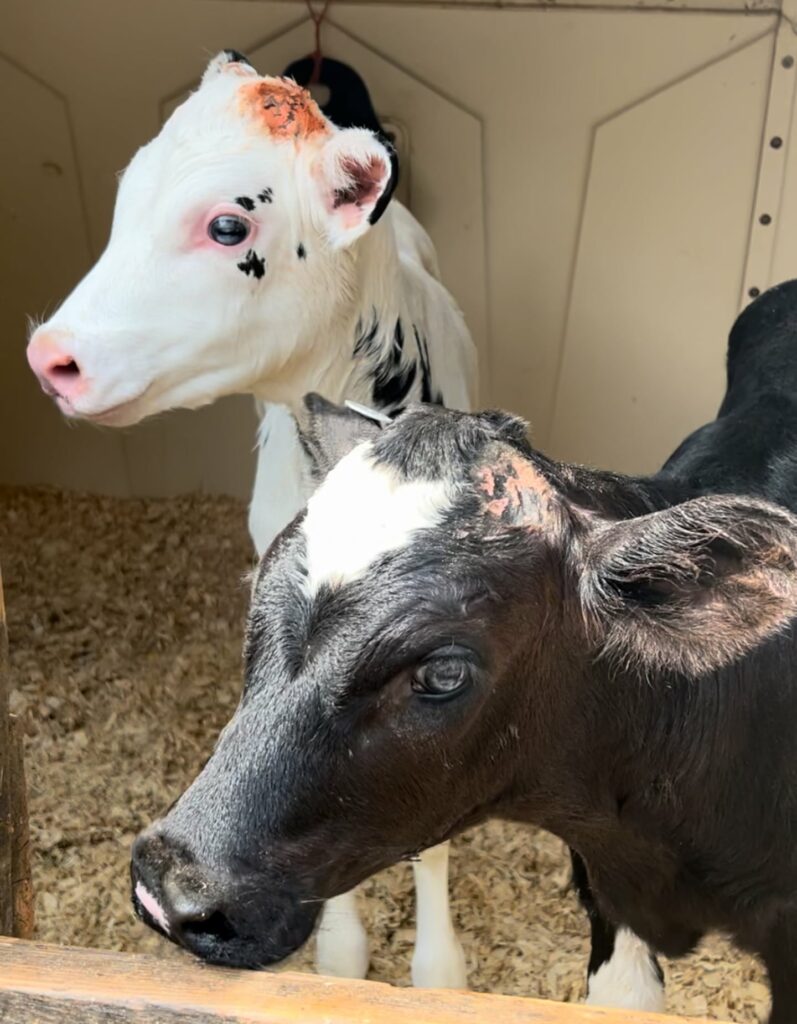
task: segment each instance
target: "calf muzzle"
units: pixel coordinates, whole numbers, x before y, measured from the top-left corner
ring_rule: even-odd
[[[321,903],[314,900],[302,901],[283,884],[277,885],[273,879],[249,872],[234,874],[225,869],[203,865],[187,846],[157,831],[149,830],[138,837],[132,850],[131,871],[132,899],[135,911],[143,922],[207,962],[228,966],[254,969],[283,959],[301,946],[311,934]]]
[[[80,395],[85,389],[86,383],[80,367],[70,348],[71,340],[67,332],[49,331],[40,328],[34,334],[27,348],[27,356],[29,364],[39,381],[42,388],[49,396],[69,402]]]

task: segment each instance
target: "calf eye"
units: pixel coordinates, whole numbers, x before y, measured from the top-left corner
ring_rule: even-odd
[[[471,666],[463,657],[449,656],[432,657],[418,667],[414,672],[411,683],[412,690],[424,698],[439,700],[449,699],[460,693],[469,684],[471,677]]]
[[[232,246],[242,243],[249,235],[251,228],[250,223],[244,218],[230,214],[224,214],[213,219],[208,226],[208,234],[211,239],[221,245]]]

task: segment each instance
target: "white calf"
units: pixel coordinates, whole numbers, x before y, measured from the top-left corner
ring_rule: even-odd
[[[30,339],[27,356],[42,385],[66,415],[120,427],[173,407],[197,407],[230,393],[253,393],[261,408],[257,475],[250,510],[250,530],[259,554],[304,504],[312,488],[292,415],[306,391],[317,391],[335,401],[354,399],[389,411],[413,400],[440,401],[465,410],[473,404],[475,352],[458,308],[439,282],[433,246],[417,222],[397,202],[387,206],[395,180],[391,153],[370,131],[338,128],[328,122],[306,92],[288,80],[260,77],[240,55],[227,51],[210,62],[199,89],[174,112],[157,137],[137,153],[121,179],[109,245],[95,266],[56,312]],[[464,957],[451,923],[447,897],[447,847],[424,853],[416,867],[418,927],[412,974],[416,986],[465,986]],[[322,973],[364,977],[368,963],[367,941],[352,893],[329,902],[318,937],[317,965]]]

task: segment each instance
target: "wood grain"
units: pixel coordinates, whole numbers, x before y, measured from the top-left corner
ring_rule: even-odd
[[[162,961],[154,957],[52,946],[0,937],[0,1019],[15,1024],[129,1024],[206,1024],[223,1021],[239,1024],[466,1024],[674,1024],[687,1019],[475,993],[394,988],[381,983],[337,980],[295,973],[246,972],[208,967],[190,959]]]

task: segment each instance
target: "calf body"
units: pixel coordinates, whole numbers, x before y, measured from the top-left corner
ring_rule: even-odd
[[[224,962],[257,964],[284,957],[310,934],[320,899],[340,892],[379,868],[430,847],[493,815],[542,825],[569,843],[605,933],[644,972],[654,969],[632,931],[665,955],[683,955],[710,929],[723,930],[765,959],[773,988],[773,1023],[797,1020],[795,977],[797,914],[797,655],[792,624],[797,607],[797,519],[792,515],[797,469],[790,451],[797,413],[791,398],[797,384],[797,281],[765,294],[742,315],[731,336],[728,392],[718,421],[695,434],[654,478],[633,479],[553,462],[528,446],[524,424],[505,414],[412,409],[384,428],[312,398],[305,444],[326,477],[309,504],[263,559],[254,587],[246,651],[246,686],[239,708],[204,770],[172,809],[136,842],[132,867],[138,913],[201,956]],[[347,542],[330,547],[330,520],[345,526]],[[356,479],[362,500],[353,506],[348,488]]]
[[[663,679],[619,694],[611,672],[591,676],[592,700],[600,707],[567,724],[582,743],[578,769],[551,753],[544,773],[525,767],[528,791],[511,812],[536,821],[565,838],[582,855],[603,912],[635,930],[656,949],[670,956],[684,955],[710,929],[728,932],[745,948],[761,954],[772,971],[794,971],[793,951],[787,941],[779,958],[778,947],[795,926],[795,842],[790,824],[796,812],[793,740],[797,717],[794,694],[794,637],[765,645],[757,655],[700,681],[701,691]],[[539,808],[539,794],[548,786],[556,787],[556,804]],[[546,737],[561,738],[565,723]]]

